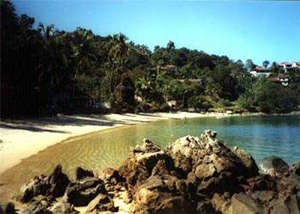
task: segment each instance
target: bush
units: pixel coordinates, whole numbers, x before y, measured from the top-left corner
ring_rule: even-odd
[[[256,103],[257,101],[259,111],[267,113],[287,113],[297,109],[298,103],[297,97],[294,91],[281,85],[269,82],[266,82],[266,83],[258,87],[255,92],[256,98]]]

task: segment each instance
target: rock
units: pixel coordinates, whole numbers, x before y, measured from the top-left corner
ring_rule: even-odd
[[[159,160],[164,160],[167,168],[172,167],[171,159],[168,154],[167,154],[157,146],[150,141],[146,141],[142,146],[137,146],[125,161],[125,163],[120,167],[119,171],[120,175],[126,178],[127,183],[134,185],[140,181],[145,180],[151,176],[153,168],[155,167]]]
[[[208,201],[201,200],[203,201],[198,202],[197,204],[196,211],[202,214],[218,214],[218,213],[213,207],[210,201],[206,200]]]
[[[170,193],[160,193],[160,194],[156,191],[154,191],[143,189],[141,194],[145,195],[137,201],[131,208],[130,213],[183,213],[192,213],[196,211],[194,209],[190,204],[183,196],[179,196],[173,195]]]
[[[120,182],[124,182],[127,180],[122,176],[120,175],[119,171],[115,170],[111,168],[107,168],[103,170],[99,177],[104,180],[109,181],[111,183],[116,184]]]
[[[33,201],[28,205],[26,209],[21,212],[21,214],[52,214],[52,212],[46,208],[49,206],[48,202],[47,202],[40,200],[35,200]]]
[[[281,180],[281,183],[285,186],[282,188],[287,189],[298,189],[299,191],[300,187],[300,175],[294,174],[290,174],[289,176],[285,177],[284,176]]]
[[[84,206],[88,205],[90,201],[94,199],[98,194],[102,193],[106,193],[106,191],[104,183],[101,179],[99,179],[92,177],[84,177],[86,178],[79,180],[74,181],[76,182],[71,182],[69,186],[67,187],[64,198],[66,202],[70,203],[76,206]]]
[[[80,212],[76,210],[75,211],[74,205],[70,204],[71,203],[60,202],[56,204],[52,207],[51,206],[50,212],[51,210],[52,214],[77,214]]]
[[[205,179],[212,177],[216,172],[216,168],[215,168],[213,163],[208,163],[210,164],[202,164],[197,166],[195,171],[195,175],[199,178],[204,180]]]
[[[264,204],[269,204],[270,201],[277,195],[275,191],[268,190],[264,190],[262,191],[256,191],[251,195],[254,200],[259,201]]]
[[[278,173],[283,173],[289,170],[289,167],[287,163],[280,158],[275,156],[269,156],[271,157],[264,158],[261,162],[259,166],[262,174],[268,174],[273,176],[277,174]]]
[[[49,176],[47,180],[47,183],[52,187],[47,191],[47,195],[50,195],[54,197],[60,197],[64,195],[66,189],[70,182],[67,175],[62,172],[62,167],[63,166],[59,165],[57,166],[56,166],[53,172]]]
[[[291,167],[290,168],[290,172],[294,174],[296,174],[300,176],[300,161],[296,161],[298,162],[293,163]]]
[[[34,196],[41,195],[46,195],[47,191],[51,188],[51,186],[47,181],[47,180],[46,176],[42,175],[41,176],[37,176],[32,179],[27,183],[22,186],[17,194],[16,199],[17,200],[23,203],[29,202]]]
[[[156,190],[161,191],[165,191],[167,187],[165,183],[161,177],[159,176],[151,176],[146,180],[139,186],[138,187],[137,194],[137,198],[139,198],[139,196],[143,196],[141,197],[142,199],[144,195],[143,194],[139,194],[139,192],[143,192],[141,193],[147,192],[142,190],[149,190],[151,191]]]
[[[270,203],[271,205],[271,209],[270,207],[271,212],[269,213],[274,214],[291,214],[289,213],[295,214],[299,214],[300,212],[300,198],[299,198],[295,195],[289,195],[287,196],[285,195],[280,197],[276,200],[274,200]]]
[[[185,200],[184,194],[186,191],[186,186],[185,182],[181,181],[181,182],[177,179],[171,176],[159,176],[157,175],[149,177],[143,184],[141,184],[138,188],[135,195],[135,199],[134,212],[142,212],[159,213],[175,213],[173,212],[179,213],[191,211],[193,209],[189,202]],[[178,192],[178,195],[173,195],[172,191],[173,192]]]
[[[157,165],[156,163],[155,167],[153,167],[151,175],[165,175],[170,174],[170,166],[169,169],[165,160],[158,160]]]
[[[203,143],[208,144],[209,144],[213,145],[217,143],[216,136],[217,136],[217,132],[216,131],[206,130],[200,135],[200,139]]]
[[[234,192],[238,190],[237,181],[235,177],[229,172],[223,172],[217,177],[213,177],[205,181],[202,181],[197,187],[197,193],[201,194],[205,194],[208,197],[212,197],[214,193],[223,193],[227,191],[232,192]]]
[[[185,200],[184,197],[180,196],[172,196],[170,197],[166,197],[166,199],[162,200],[158,206],[154,208],[154,213],[161,213],[172,214],[174,213],[183,214],[195,212],[195,211],[188,201]]]
[[[231,214],[232,212],[232,208],[230,199],[225,197],[226,196],[216,193],[215,193],[212,198],[211,202],[215,210],[220,212],[224,214]]]
[[[88,204],[86,211],[86,213],[97,213],[105,211],[109,211],[116,212],[119,210],[115,207],[114,208],[114,203],[110,197],[108,195],[104,194],[100,194]]]
[[[247,169],[248,178],[249,177],[258,175],[259,170],[257,165],[255,161],[251,155],[246,152],[242,149],[238,147],[234,147],[233,150],[234,154],[240,159]]]
[[[27,207],[27,213],[41,213],[45,212],[60,213],[77,213],[73,206],[87,206],[87,213],[110,213],[118,211],[129,213],[221,213],[229,214],[240,213],[299,213],[300,195],[300,187],[299,164],[293,164],[289,170],[287,163],[276,157],[268,158],[262,161],[262,168],[265,174],[259,174],[258,168],[253,158],[243,150],[236,147],[232,149],[216,138],[217,133],[209,130],[197,137],[187,136],[175,141],[164,150],[149,140],[145,140],[141,146],[137,146],[132,150],[122,166],[118,170],[107,168],[96,178],[92,172],[81,168],[76,168],[76,181],[70,182],[59,165],[49,177],[41,176],[35,178],[25,186],[20,197],[22,201],[32,201]],[[64,192],[63,200],[53,204],[56,198]]]
[[[82,169],[84,168],[78,167],[76,169],[76,180],[78,180],[82,179],[86,177],[94,177],[94,175],[93,171]]]
[[[0,208],[0,213],[3,214],[1,213],[6,214],[15,214],[17,213],[15,207],[16,206],[12,203],[8,203],[4,205],[1,205]]]
[[[274,178],[268,175],[258,175],[260,176],[253,177],[247,180],[247,182],[249,186],[249,190],[254,191],[261,190],[259,191],[266,190],[275,190],[276,188],[276,182]]]
[[[22,202],[23,203],[29,202],[33,197],[40,195],[47,195],[55,197],[59,197],[63,195],[67,186],[68,186],[69,182],[70,182],[67,176],[62,172],[62,168],[61,165],[57,165],[59,166],[56,166],[53,172],[48,176],[42,175],[34,178],[30,181],[21,187],[16,197],[17,200]]]
[[[243,193],[238,193],[240,194],[234,194],[231,199],[231,206],[232,214],[238,214],[243,213],[252,214],[263,213],[263,207],[262,207],[257,203],[255,203],[254,198],[253,200],[250,196]]]

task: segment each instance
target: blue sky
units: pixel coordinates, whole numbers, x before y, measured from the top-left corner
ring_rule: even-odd
[[[129,39],[138,44],[146,44],[151,50],[156,45],[165,46],[171,39],[177,48],[184,47],[201,50],[211,54],[226,55],[235,60],[241,59],[244,61],[249,58],[258,64],[267,58],[270,62],[295,61],[300,61],[300,2],[294,1],[240,1],[236,0],[222,1],[177,1],[171,0],[165,1],[153,0],[139,1],[125,0],[121,1],[113,0],[16,0],[12,1],[16,7],[16,12],[20,14],[24,13],[35,18],[36,23],[55,24],[56,29],[71,31],[79,27],[90,29],[95,33],[104,36],[121,32],[125,34]]]

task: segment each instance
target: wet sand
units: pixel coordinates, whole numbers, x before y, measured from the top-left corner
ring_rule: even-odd
[[[175,113],[159,113],[123,114],[88,115],[75,115],[71,116],[63,115],[59,115],[55,117],[34,119],[7,121],[0,121],[0,175],[6,170],[16,165],[21,162],[21,160],[29,157],[49,147],[67,139],[78,136],[107,129],[159,120],[166,119],[180,119],[196,117],[212,116],[216,117],[223,116],[227,116],[225,114],[212,113],[208,114],[181,112]]]

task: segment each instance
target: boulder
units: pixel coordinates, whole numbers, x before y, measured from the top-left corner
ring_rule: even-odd
[[[74,205],[61,201],[63,202],[59,202],[53,205],[50,209],[50,210],[52,213],[53,214],[77,214],[80,212],[76,210],[75,211]]]
[[[290,172],[294,174],[296,174],[300,176],[300,161],[296,161],[298,162],[293,163],[290,168]]]
[[[29,182],[22,186],[17,194],[16,199],[21,202],[24,203],[28,202],[34,197],[40,195],[58,197],[62,196],[64,194],[65,190],[69,183],[70,182],[67,176],[62,172],[62,168],[61,165],[58,165],[49,176],[41,175],[42,176],[37,176],[30,180]]]
[[[283,184],[283,188],[287,190],[288,189],[300,189],[300,175],[295,174],[291,174],[288,176],[284,177],[281,179],[279,184]]]
[[[253,177],[248,179],[247,182],[249,189],[247,189],[251,191],[255,191],[259,190],[261,191],[268,190],[276,190],[276,181],[272,176],[268,175],[258,175],[260,176]]]
[[[195,171],[195,175],[199,178],[203,180],[207,180],[206,179],[211,177],[216,173],[216,169],[214,165],[215,164],[210,163],[208,164],[201,164],[196,167]]]
[[[264,204],[269,204],[270,201],[274,199],[277,195],[275,191],[267,190],[264,190],[260,191],[255,191],[251,196],[255,201],[259,201]]]
[[[211,202],[215,210],[224,214],[231,214],[232,212],[231,202],[230,198],[226,198],[225,196],[218,193],[214,193],[213,198],[212,196]]]
[[[59,165],[57,166],[56,166],[53,172],[49,175],[47,179],[47,183],[51,186],[48,192],[47,191],[47,195],[50,195],[54,197],[59,197],[63,196],[66,189],[70,182],[70,181],[67,175],[62,172],[62,167],[63,166]]]
[[[78,167],[76,169],[76,180],[78,180],[82,179],[86,177],[94,177],[94,175],[93,171],[82,169],[84,168]]]
[[[102,193],[106,193],[104,182],[100,179],[93,177],[84,177],[86,178],[79,180],[74,181],[76,182],[71,182],[69,186],[67,188],[65,193],[64,198],[67,203],[70,203],[76,206],[84,206],[88,205],[90,201],[94,199],[98,194]]]
[[[47,177],[43,175],[39,176],[37,176],[32,179],[27,183],[22,186],[16,196],[16,200],[21,201],[19,202],[25,203],[29,202],[32,198],[38,195],[46,195],[47,192],[51,187],[47,181]]]
[[[41,197],[38,197],[36,198],[30,202],[30,204],[20,213],[23,214],[52,214],[52,212],[51,211],[47,209],[51,204],[45,198]]]
[[[6,203],[8,204],[0,205],[0,213],[3,214],[1,213],[6,214],[15,214],[17,213],[15,207],[16,206],[12,203]]]
[[[274,200],[270,203],[271,208],[270,209],[270,214],[291,214],[289,213],[295,214],[299,214],[300,212],[300,198],[295,195],[279,195],[278,199]]]
[[[238,157],[247,169],[247,173],[248,177],[254,176],[258,175],[259,169],[255,161],[251,155],[242,149],[238,147],[235,146],[232,151],[233,151],[236,156],[238,156]]]
[[[111,183],[116,184],[120,182],[124,182],[127,180],[122,176],[120,175],[119,171],[116,170],[111,168],[107,168],[102,171],[102,172],[99,176],[101,179],[107,181]]]
[[[152,142],[148,140],[144,140],[144,144],[142,146],[138,146],[130,153],[128,158],[126,159],[124,164],[120,167],[119,171],[120,175],[126,178],[127,184],[134,185],[140,181],[146,180],[147,178],[151,176],[153,169],[160,160],[164,160],[167,168],[172,168],[172,161],[169,155],[159,147]]]
[[[288,171],[289,170],[289,166],[288,165],[285,161],[278,157],[274,156],[270,156],[270,157],[265,158],[261,161],[259,166],[262,174],[268,174],[273,176],[279,173],[281,173],[281,174]]]
[[[251,198],[251,196],[247,195],[244,193],[240,193],[238,194],[234,194],[231,199],[231,208],[232,214],[238,214],[243,213],[252,214],[263,213],[263,207],[262,207]]]
[[[115,206],[114,208],[114,203],[112,199],[106,194],[103,194],[101,193],[89,203],[86,210],[86,213],[97,213],[105,211],[117,212],[118,210]]]

